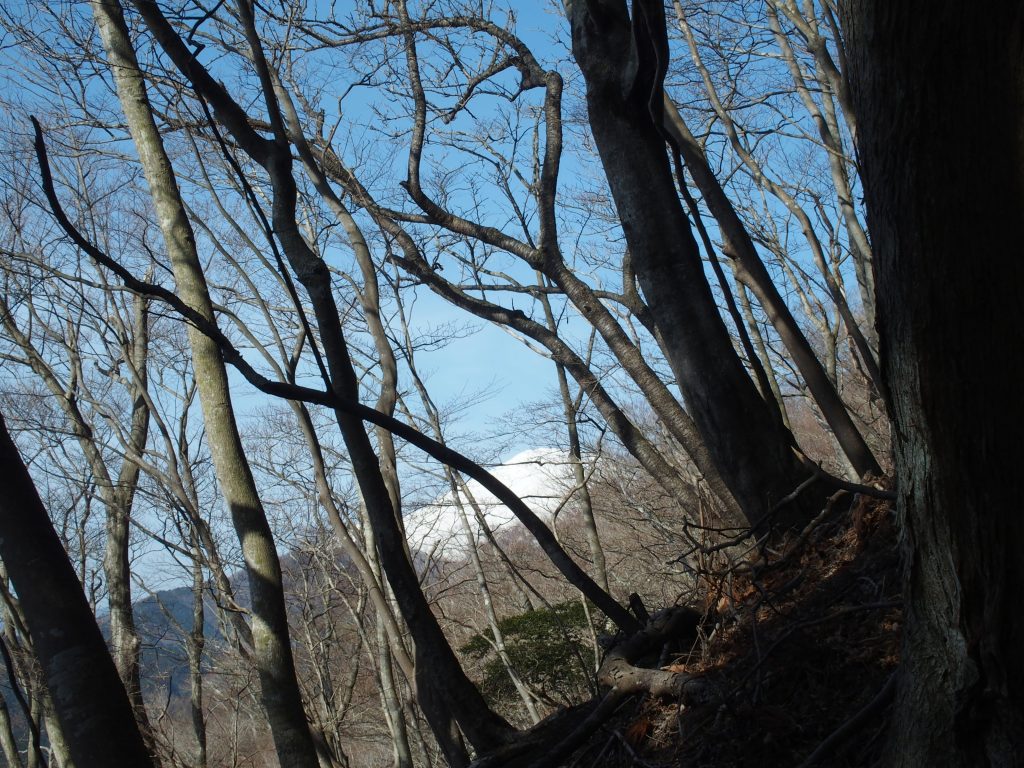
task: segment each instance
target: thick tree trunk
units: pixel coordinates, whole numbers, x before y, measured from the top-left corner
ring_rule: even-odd
[[[1019,484],[1021,431],[1024,427],[1019,340],[1024,339],[1024,318],[1019,307],[1024,279],[1024,219],[1024,4],[1011,0],[975,7],[953,0],[930,3],[894,3],[883,0],[848,0],[844,7],[845,32],[851,57],[865,191],[878,271],[878,311],[884,370],[893,398],[900,515],[905,542],[907,619],[903,667],[893,724],[890,764],[897,766],[1018,766],[1024,764],[1024,616],[1019,607],[1024,583],[1024,529]]]
[[[675,188],[661,127],[663,57],[667,56],[667,39],[659,46],[657,35],[665,36],[664,8],[647,0],[635,3],[632,21],[623,0],[573,0],[565,4],[572,28],[574,54],[587,82],[587,98],[590,122],[636,271],[678,385],[717,470],[752,524],[761,523],[779,500],[795,489],[806,473],[794,456],[792,436],[758,393],[736,353],[705,277],[699,251]],[[799,515],[787,520],[780,514],[779,523],[794,522]]]
[[[153,764],[136,723],[132,707],[74,570],[0,415],[0,464],[4,491],[0,498],[0,555],[18,595],[38,661],[74,762],[80,766],[123,766],[127,768],[144,768]]]

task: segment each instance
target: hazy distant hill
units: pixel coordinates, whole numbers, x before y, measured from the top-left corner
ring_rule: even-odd
[[[174,589],[162,591],[138,601],[134,606],[135,619],[143,649],[142,666],[143,685],[148,690],[159,689],[164,697],[188,696],[188,663],[182,635],[191,631],[193,616],[193,596],[191,587],[181,587]],[[207,595],[204,600],[204,630],[207,642],[215,647],[221,638],[215,611],[216,607],[211,597]]]

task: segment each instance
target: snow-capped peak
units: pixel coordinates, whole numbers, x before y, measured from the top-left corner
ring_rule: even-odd
[[[471,535],[477,542],[486,539],[476,518],[473,501],[493,534],[505,533],[520,526],[513,514],[474,479],[467,483],[468,493],[448,491],[434,502],[411,513],[404,520],[410,548],[415,552],[456,555],[464,551]],[[542,519],[548,522],[573,489],[571,464],[565,452],[550,448],[533,448],[520,452],[489,471],[514,492]],[[464,517],[470,527],[468,533]]]

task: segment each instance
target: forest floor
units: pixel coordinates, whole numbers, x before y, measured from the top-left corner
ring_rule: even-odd
[[[731,578],[731,598],[720,601],[716,618],[688,652],[652,660],[650,665],[698,677],[705,692],[702,702],[682,704],[678,701],[636,696],[626,699],[612,716],[562,766],[607,768],[684,766],[688,768],[806,768],[813,765],[841,768],[865,767],[875,764],[886,739],[887,714],[899,652],[902,617],[897,541],[891,503],[859,496],[850,510],[828,514],[748,573]]]

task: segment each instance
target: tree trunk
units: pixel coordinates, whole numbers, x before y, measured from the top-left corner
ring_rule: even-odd
[[[193,735],[196,741],[194,757],[191,764],[195,768],[207,768],[208,758],[207,728],[203,697],[204,691],[203,664],[205,641],[205,613],[204,604],[206,585],[203,569],[202,550],[199,536],[193,527],[192,536],[193,563],[192,568],[193,582],[192,586],[193,618],[191,629],[186,642],[189,671],[190,695],[190,717]]]
[[[72,758],[77,765],[140,768],[154,765],[136,724],[132,707],[74,570],[0,415],[0,460],[4,492],[0,497],[0,555],[18,595],[30,635]]]
[[[843,451],[860,477],[868,473],[881,475],[880,467],[823,367],[764,265],[747,230],[710,166],[703,150],[690,131],[673,103],[665,97],[666,120],[665,124],[705,202],[719,226],[723,253],[731,260],[738,279],[751,289],[785,346]]]
[[[1021,248],[1024,233],[1024,4],[1008,0],[977,8],[953,0],[924,4],[893,3],[882,0],[848,0],[844,6],[844,26],[851,57],[866,202],[877,262],[878,310],[884,371],[893,399],[900,516],[904,531],[907,613],[903,668],[893,721],[890,765],[1017,766],[1024,764],[1024,658],[1019,651],[1024,625],[1019,599],[1024,583],[1024,529],[1019,486],[1021,430],[1024,426],[1019,345],[1024,336],[1024,318],[1019,307],[1024,276]]]
[[[0,747],[8,768],[22,768],[24,764],[21,759],[19,751],[15,740],[8,708],[4,697],[0,695]]]
[[[303,708],[289,638],[280,564],[272,535],[237,430],[225,366],[216,343],[191,325],[188,330],[209,446],[219,483],[242,549],[252,600],[254,659],[260,676],[262,700],[282,768],[318,768],[319,764]],[[120,5],[116,0],[94,0],[92,6],[117,87],[118,95],[144,171],[170,259],[179,296],[208,321],[216,321],[196,248],[193,232],[186,215],[172,167],[154,121],[145,86]]]
[[[586,79],[589,119],[639,281],[664,342],[666,355],[690,412],[718,470],[751,524],[762,523],[776,502],[794,490],[806,473],[794,456],[792,436],[757,391],[737,355],[706,280],[696,241],[676,192],[662,132],[662,82],[668,51],[663,6],[648,0],[634,2],[634,17],[631,21],[624,0],[572,0],[565,5],[572,29],[574,55]],[[778,516],[778,523],[793,523],[803,515],[786,518],[788,511]]]
[[[141,642],[135,625],[132,603],[130,551],[130,520],[140,474],[140,466],[127,457],[122,462],[115,487],[102,489],[107,503],[106,529],[107,537],[103,566],[108,588],[111,646],[115,664],[129,694],[141,732],[154,753],[154,737],[142,694],[141,670]],[[149,346],[149,316],[148,299],[136,295],[133,304],[133,324],[134,338],[125,353],[132,370],[132,405],[129,436],[128,454],[144,456],[149,429],[150,409],[145,395],[148,379],[147,370]]]

